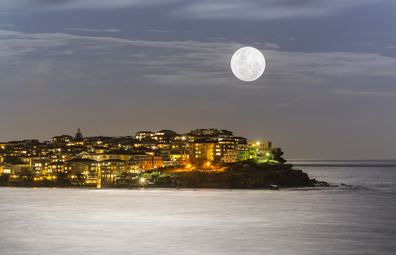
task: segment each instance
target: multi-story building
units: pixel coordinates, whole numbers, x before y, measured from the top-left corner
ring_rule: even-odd
[[[218,145],[219,144],[215,141],[207,138],[205,139],[199,139],[189,143],[188,146],[189,153],[189,157],[188,158],[192,161],[199,162],[210,161],[214,161],[216,157],[216,145]],[[221,158],[221,153],[217,155]]]
[[[163,149],[169,150],[171,148],[171,144],[169,143],[157,143],[156,146],[152,147],[155,149],[160,149],[165,150]]]
[[[84,146],[84,141],[71,141],[67,143],[66,146],[82,147]]]
[[[247,142],[247,147],[252,148],[256,148],[259,153],[263,151],[268,151],[272,147],[272,143],[269,141],[265,142]]]
[[[129,160],[127,163],[126,170],[127,168],[126,172],[129,173],[138,173],[140,172],[139,165],[140,160],[144,160],[144,156],[142,157],[137,157],[134,159]]]
[[[146,153],[130,152],[122,150],[117,150],[115,151],[109,151],[105,153],[83,153],[81,154],[82,158],[86,158],[98,161],[111,160],[117,159],[120,160],[128,161],[137,157],[146,156],[148,155]]]
[[[143,171],[150,170],[154,170],[158,168],[160,168],[164,166],[164,162],[161,156],[145,156],[145,157],[139,160],[139,170]]]
[[[122,153],[111,151],[104,153],[83,153],[81,154],[82,158],[85,158],[97,161],[113,160],[117,159],[120,160],[124,160],[124,156]]]
[[[108,147],[112,145],[114,141],[115,140],[111,137],[97,136],[93,137],[84,137],[83,140],[85,145],[102,146]]]
[[[30,169],[29,165],[21,162],[13,164],[10,164],[11,170],[11,174],[17,176],[26,176],[28,175],[31,168]]]
[[[64,162],[70,159],[68,154],[66,153],[60,153],[62,152],[55,153],[57,154],[50,152],[52,153],[47,154],[47,157],[49,157],[51,161],[51,163],[58,162]]]
[[[11,170],[12,165],[8,163],[4,162],[0,162],[0,175],[7,174],[5,175],[10,175],[12,172],[12,168]]]
[[[239,149],[229,150],[225,151],[223,157],[221,158],[222,162],[227,163],[234,163],[238,162],[252,159],[255,160],[257,159],[257,153],[255,149],[253,148],[242,148],[244,149]]]
[[[217,137],[220,139],[228,138],[229,137],[233,137],[233,132],[226,130],[220,130],[219,132],[218,130]]]
[[[236,148],[239,149],[243,149],[247,147],[247,139],[243,137],[229,137],[224,139],[234,140],[235,142]]]
[[[139,141],[134,144],[134,147],[137,148],[142,147],[152,149],[158,149],[157,144],[155,141],[156,140],[141,140],[143,141]]]
[[[29,168],[29,173],[33,175],[35,177],[39,177],[42,175],[46,175],[47,165],[51,163],[51,159],[49,157],[43,156],[28,156],[24,157],[20,157],[20,160],[24,163],[28,165],[30,169]]]
[[[108,160],[102,161],[98,163],[100,167],[101,175],[101,182],[102,186],[108,186],[113,184],[116,183],[117,178],[120,178],[127,170],[127,162],[123,160],[115,159],[111,159],[113,160]]]
[[[164,130],[157,131],[153,137],[158,143],[169,143],[174,140],[177,135],[177,133],[171,130]]]
[[[240,137],[226,137],[228,138],[219,139],[207,138],[199,139],[189,143],[189,156],[190,160],[195,161],[201,162],[206,160],[207,161],[211,161],[218,162],[224,161],[223,159],[227,158],[228,162],[230,155],[225,156],[227,153],[227,151],[236,150],[243,150],[246,146],[246,142],[247,144],[246,138]]]
[[[195,136],[213,135],[217,135],[218,134],[218,130],[214,128],[210,128],[212,129],[201,129],[191,130],[190,133]]]
[[[180,149],[176,150],[170,150],[170,161],[178,161],[187,159],[189,156],[189,151],[186,149]]]
[[[215,163],[216,162],[221,162],[221,159],[225,153],[229,150],[233,150],[237,149],[236,142],[236,141],[230,138],[226,138],[218,142],[218,144],[216,144],[216,150],[214,158]]]
[[[65,171],[65,166],[64,168],[65,163],[61,161],[59,162],[53,162],[47,165],[47,176],[51,179],[57,178],[59,173],[64,173]]]
[[[55,136],[51,138],[51,141],[55,144],[61,145],[65,145],[74,139],[73,138],[73,137],[69,135],[62,135],[60,136]]]
[[[221,159],[223,163],[236,163],[238,160],[238,156],[239,152],[236,150],[227,150],[224,154],[222,158]]]
[[[98,163],[97,161],[86,158],[75,158],[64,162],[64,171],[68,176],[68,177],[72,179],[80,177],[84,177],[85,178],[89,176],[97,176],[98,167]]]
[[[87,151],[93,153],[98,153],[96,154],[102,153],[106,153],[104,152],[111,150],[108,148],[103,146],[99,146],[89,145],[87,147]]]
[[[244,148],[242,149],[238,149],[238,161],[251,160],[251,159],[256,160],[257,160],[257,152],[255,148]]]
[[[176,136],[175,137],[174,141],[182,141],[191,142],[195,140],[195,136],[190,133],[184,133]]]
[[[170,145],[170,149],[187,149],[188,145],[188,141],[184,140],[176,140],[172,141]]]
[[[136,134],[135,138],[139,140],[139,141],[145,139],[152,139],[155,135],[155,133],[151,131],[138,131],[140,132],[136,132]]]

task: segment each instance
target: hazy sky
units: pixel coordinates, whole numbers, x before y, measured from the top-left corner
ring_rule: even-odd
[[[214,128],[230,130],[253,141],[270,141],[285,152],[285,159],[394,159],[396,154],[396,2],[392,0],[141,0],[0,0],[0,141],[30,139],[49,140],[52,136],[66,134],[74,135],[78,127],[85,136],[108,135],[132,135],[141,130],[171,129],[177,132],[185,132],[198,128]],[[239,80],[231,73],[230,62],[233,53],[242,46],[254,46],[263,53],[268,63],[261,79],[248,83]]]

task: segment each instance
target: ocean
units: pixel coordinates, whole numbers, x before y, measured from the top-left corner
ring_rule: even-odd
[[[0,254],[196,254],[329,254],[392,254],[396,254],[396,160],[380,161],[289,160],[295,167],[307,173],[311,177],[338,187],[295,188],[275,190],[155,189],[134,190],[124,189],[49,188],[18,188],[0,187]]]

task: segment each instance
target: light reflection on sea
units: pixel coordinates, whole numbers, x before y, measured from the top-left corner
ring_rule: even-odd
[[[229,190],[159,189],[147,190],[46,188],[0,188],[0,254],[7,254],[394,254],[396,247],[396,221],[395,217],[396,205],[396,171],[386,167],[365,167],[363,173],[361,167],[324,166],[306,167],[301,168],[313,178],[320,180],[364,186],[363,188],[339,188],[287,189],[278,191],[260,190]],[[378,187],[379,182],[384,186]]]

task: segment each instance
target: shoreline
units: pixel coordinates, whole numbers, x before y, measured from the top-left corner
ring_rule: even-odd
[[[107,186],[103,186],[99,189],[158,189],[163,188],[178,189],[182,188],[193,189],[264,189],[271,190],[289,188],[314,187],[319,186],[326,187],[330,187],[329,183],[309,178],[308,174],[301,170],[293,169],[291,164],[283,164],[281,165],[265,165],[258,167],[251,167],[243,169],[234,170],[230,170],[222,172],[210,172],[206,173],[198,171],[176,171],[171,173],[160,175],[149,183],[145,182],[143,183],[139,182],[140,178],[130,179],[124,179],[124,182]],[[0,186],[7,187],[46,188],[70,188],[97,189],[96,184],[72,185],[71,179],[55,180],[47,180],[33,181],[32,179],[20,178],[12,178],[6,183],[1,183]]]

